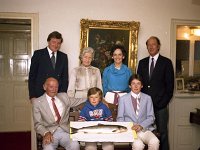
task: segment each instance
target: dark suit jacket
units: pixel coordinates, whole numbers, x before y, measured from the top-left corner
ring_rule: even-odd
[[[29,80],[28,84],[29,88],[29,97],[31,98],[36,97],[36,98],[40,96],[45,92],[43,89],[43,85],[46,79],[50,77],[53,77],[57,79],[59,83],[59,87],[58,92],[67,92],[68,82],[68,59],[67,54],[64,53],[60,51],[57,51],[56,65],[54,70],[53,68],[49,54],[47,48],[43,48],[45,49],[42,49],[35,51],[31,60],[31,63],[29,75]]]
[[[139,61],[139,63],[137,73],[141,76],[143,84],[142,92],[143,92],[151,96],[154,106],[154,110],[156,111],[161,109],[167,106],[171,99],[173,95],[174,85],[174,73],[173,66],[171,60],[167,58],[160,55],[159,56],[155,66],[155,67],[150,80],[149,73],[149,57],[147,57]]]

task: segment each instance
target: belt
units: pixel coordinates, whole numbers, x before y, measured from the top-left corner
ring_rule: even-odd
[[[110,91],[108,92],[114,93],[114,104],[116,104],[117,105],[119,100],[119,96],[120,98],[119,93],[127,93],[124,91]]]

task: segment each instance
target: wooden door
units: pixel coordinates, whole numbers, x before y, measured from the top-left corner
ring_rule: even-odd
[[[31,34],[30,30],[23,30],[19,31],[15,30],[6,31],[1,29],[0,34],[0,93],[1,91],[0,98],[0,131],[6,131],[31,131],[31,120],[30,122],[31,114],[31,107],[30,103],[28,99],[28,89],[27,85],[29,68],[30,64],[31,50]]]

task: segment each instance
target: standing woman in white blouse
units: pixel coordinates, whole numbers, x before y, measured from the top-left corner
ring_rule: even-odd
[[[91,66],[91,63],[94,57],[94,52],[93,48],[89,47],[87,47],[83,49],[79,57],[81,62],[81,64],[80,66],[73,69],[71,73],[69,83],[68,90],[67,92],[69,97],[83,98],[87,98],[87,93],[89,89],[93,87],[97,87],[102,90],[102,83],[100,70],[98,68]]]

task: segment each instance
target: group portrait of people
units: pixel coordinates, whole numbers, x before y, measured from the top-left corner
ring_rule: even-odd
[[[96,58],[95,50],[91,47],[86,47],[81,50],[79,57],[80,61],[80,65],[74,68],[69,73],[68,68],[68,55],[60,50],[63,40],[62,34],[57,31],[52,31],[47,38],[47,45],[44,49],[35,50],[31,60],[28,84],[29,92],[29,98],[32,105],[33,119],[35,131],[43,137],[43,141],[42,146],[44,150],[55,150],[59,145],[68,150],[79,150],[80,146],[79,142],[70,140],[69,113],[75,107],[81,104],[85,104],[81,110],[78,121],[113,121],[113,117],[111,111],[108,106],[109,103],[117,105],[117,122],[133,122],[132,130],[135,130],[138,138],[131,144],[133,150],[143,150],[147,144],[149,150],[169,150],[168,129],[168,122],[169,118],[168,105],[173,96],[174,86],[174,71],[172,62],[169,58],[165,57],[160,54],[161,43],[158,37],[154,36],[149,37],[146,42],[146,46],[149,56],[139,60],[136,72],[132,72],[133,68],[129,68],[125,62],[127,59],[127,51],[122,43],[114,43],[109,46],[109,50],[107,55],[110,59],[108,64],[101,70],[93,64]],[[101,142],[102,150],[114,150],[115,146],[113,142]],[[97,150],[97,142],[85,142],[84,150]],[[161,136],[157,137],[154,133],[155,130]]]

